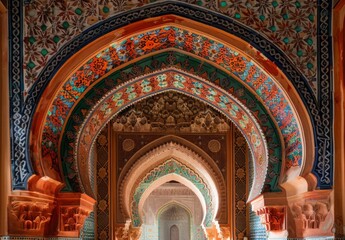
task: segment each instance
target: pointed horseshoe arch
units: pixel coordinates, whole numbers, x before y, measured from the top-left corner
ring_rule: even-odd
[[[259,57],[262,61],[262,65],[258,64],[258,59],[250,60],[252,55],[256,55],[258,53],[252,49],[253,52],[246,52],[245,54],[242,53],[251,48],[246,45],[244,41],[236,39],[235,43],[238,43],[239,51],[234,54],[234,56],[238,56],[238,54],[244,54],[240,57],[243,59],[249,59],[250,67],[255,70],[261,72],[257,75],[252,75],[257,77],[258,82],[257,83],[259,87],[256,90],[261,93],[266,92],[259,88],[264,86],[270,80],[274,85],[268,84],[267,86],[276,86],[281,97],[282,101],[276,106],[273,101],[268,100],[267,105],[268,109],[277,109],[286,111],[293,115],[289,116],[295,121],[292,121],[295,128],[291,126],[289,121],[285,122],[281,122],[281,131],[287,135],[284,139],[287,151],[287,159],[283,159],[286,161],[289,159],[298,166],[298,174],[300,174],[304,167],[304,172],[310,171],[312,163],[305,164],[303,159],[306,154],[302,153],[302,147],[313,143],[312,131],[310,128],[310,120],[306,110],[305,110],[297,93],[293,91],[287,94],[295,97],[286,98],[287,92],[286,94],[287,89],[293,88],[291,82],[277,69],[274,70],[274,78],[272,78],[270,74],[266,74],[272,70],[272,63],[266,59],[261,55]],[[65,101],[59,97],[65,96],[70,89],[65,86],[61,86],[67,82],[65,81],[57,81],[63,77],[58,74],[51,83],[49,89],[43,94],[49,96],[57,94],[57,98],[51,102],[47,105],[39,104],[36,117],[35,116],[33,127],[40,128],[38,132],[42,133],[43,128],[44,124],[38,124],[38,122],[42,121],[42,115],[44,119],[45,114],[51,112],[52,109],[50,107],[57,109],[58,105],[55,104],[54,101],[61,101],[66,108],[63,111],[67,110],[67,115],[69,111],[68,108],[73,106],[74,102],[63,102]],[[228,62],[230,63],[229,59],[222,58],[223,62],[216,63],[223,68],[227,69],[240,79],[241,79],[245,82],[248,75],[244,75],[239,73],[236,75],[235,69],[228,66],[224,65],[224,61]],[[89,55],[85,56],[84,54],[84,60],[88,59],[103,50],[104,50],[104,43],[101,48],[95,43],[94,47],[90,48]],[[191,30],[195,27],[194,32],[198,33],[202,32],[202,24],[197,23],[193,23],[189,20],[186,29]],[[35,166],[40,166],[40,162],[44,162],[41,155],[42,151],[39,146],[33,146],[34,150],[35,149],[39,151],[32,151],[39,154],[33,158],[37,161]],[[104,69],[100,68],[102,72],[95,72],[95,81],[100,78],[109,71],[112,69],[108,66]],[[79,97],[82,98],[84,94],[83,91],[85,91],[89,86],[93,86],[94,83],[88,82],[82,89],[82,94],[77,97],[76,96],[77,102]],[[61,136],[63,128],[67,121],[65,118],[63,121],[59,123],[61,128],[59,131],[58,136]],[[227,43],[231,38],[230,34],[225,34],[225,39],[221,40],[223,45]],[[68,74],[71,78],[69,80],[73,79],[73,70],[76,74],[76,71],[66,66]],[[170,19],[168,18],[167,20],[172,22],[181,17],[173,17]],[[176,48],[180,48],[182,49],[186,47],[188,48],[188,45],[177,45]],[[287,129],[294,129],[297,131],[291,135]],[[299,132],[303,127],[304,136],[299,136]],[[52,144],[55,150],[60,148],[59,144],[56,145]],[[74,161],[71,156],[67,156],[67,161]],[[313,148],[303,148],[307,151],[312,151]],[[140,58],[140,55],[135,55],[133,59]],[[296,112],[298,112],[298,118],[294,119]],[[37,137],[40,139],[44,138],[43,134]],[[86,71],[85,65],[80,70]],[[157,50],[165,48],[169,46],[159,46],[162,47]],[[269,99],[269,96],[264,96],[263,99]],[[52,177],[59,179],[58,174]],[[202,52],[196,52],[193,54],[202,54]],[[87,63],[97,63],[92,60]],[[62,89],[62,92],[59,93],[60,90],[53,90],[55,89]],[[274,113],[278,116],[280,115],[278,110],[278,112]],[[49,159],[45,162],[53,161],[53,159]],[[203,32],[204,36],[208,36],[209,35]],[[219,34],[216,38],[222,38]],[[265,84],[260,82],[261,80],[265,81]],[[279,117],[275,120],[279,123]],[[307,137],[310,141],[304,141]],[[61,170],[57,168],[57,172],[61,172]],[[216,32],[222,32],[219,30],[215,29]],[[167,35],[168,38],[174,35]],[[212,39],[213,42],[218,39]],[[313,151],[310,156],[314,155]],[[180,22],[185,23],[185,20]],[[165,27],[168,24],[164,23]],[[285,127],[289,127],[285,130],[284,129]],[[255,133],[254,137],[258,135]],[[153,53],[150,49],[149,52]],[[177,33],[181,33],[178,30]],[[175,35],[175,38],[179,35]],[[106,43],[109,40],[105,40]],[[289,109],[285,109],[286,106]],[[88,139],[84,139],[84,140],[88,141]],[[254,89],[256,87],[253,85]],[[47,141],[48,146],[50,146]],[[152,29],[152,25],[150,28]],[[100,76],[96,76],[97,74]],[[84,78],[85,80],[88,78]]]
[[[133,197],[134,192],[139,182],[135,179],[142,179],[150,172],[153,166],[158,166],[164,164],[164,162],[172,158],[195,172],[200,177],[210,190],[210,197],[212,198],[212,202],[214,209],[216,215],[219,209],[224,210],[228,209],[225,204],[225,209],[221,209],[220,203],[222,195],[222,189],[225,189],[226,184],[223,181],[219,174],[219,169],[215,166],[211,167],[205,159],[199,155],[200,151],[194,151],[186,146],[186,142],[184,141],[183,145],[176,142],[176,138],[172,137],[169,142],[161,144],[150,150],[141,152],[141,157],[138,159],[134,159],[135,163],[131,166],[124,176],[120,177],[121,182],[119,186],[120,198],[120,208],[126,217],[131,217],[130,202]],[[145,197],[144,197],[141,205],[139,201],[138,211],[141,215],[143,205],[145,201]],[[148,197],[148,193],[144,196]],[[127,164],[130,164],[131,159]],[[156,140],[160,142],[160,139]],[[148,145],[155,144],[152,143]]]
[[[179,182],[188,187],[196,194],[199,199],[206,214],[203,223],[205,227],[211,227],[216,214],[216,210],[213,203],[209,188],[199,175],[189,168],[184,165],[173,159],[171,159],[152,169],[138,185],[135,189],[133,197],[131,209],[133,225],[136,227],[140,226],[142,222],[139,212],[139,207],[143,205],[143,201],[141,201],[142,198],[149,195],[154,189],[167,182],[173,180],[179,181]]]
[[[260,194],[264,184],[268,163],[268,156],[267,143],[260,126],[250,111],[233,96],[216,86],[202,79],[176,71],[171,70],[167,70],[162,72],[143,76],[127,83],[109,93],[93,108],[80,126],[75,143],[76,143],[74,150],[76,166],[81,173],[88,168],[88,163],[91,146],[102,128],[108,122],[121,110],[145,97],[165,91],[177,91],[205,102],[222,113],[238,127],[246,139],[253,155],[255,172],[254,175],[254,182],[249,194],[248,201],[252,200]],[[86,193],[92,194],[89,181],[85,175],[78,175]]]

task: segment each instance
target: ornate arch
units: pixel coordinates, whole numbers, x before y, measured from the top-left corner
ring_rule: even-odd
[[[172,158],[191,169],[198,174],[209,187],[210,191],[210,195],[212,198],[216,215],[219,208],[222,212],[226,210],[226,206],[220,206],[221,200],[223,200],[223,204],[225,204],[224,197],[221,195],[225,188],[225,183],[221,176],[220,171],[216,166],[211,167],[207,161],[202,157],[200,155],[200,151],[196,152],[176,142],[176,138],[170,138],[169,142],[161,144],[154,148],[146,152],[140,152],[141,157],[138,159],[129,159],[128,164],[130,164],[131,160],[135,160],[135,164],[132,165],[128,171],[122,172],[126,175],[121,175],[119,179],[120,185],[119,184],[120,200],[120,205],[127,216],[127,218],[130,214],[129,204],[133,194],[133,190],[145,176],[152,166],[163,165],[165,161]],[[148,145],[155,145],[152,143]],[[159,139],[155,141],[161,141]],[[141,208],[139,207],[139,213]]]
[[[104,78],[99,82],[88,92],[84,96],[81,100],[77,102],[75,108],[69,114],[69,120],[65,126],[65,132],[69,133],[67,134],[62,141],[66,146],[66,150],[62,149],[62,159],[65,160],[71,158],[64,153],[70,150],[69,146],[76,140],[70,137],[76,135],[76,127],[90,110],[96,102],[100,101],[103,96],[103,94],[116,87],[119,83],[128,81],[147,72],[149,74],[156,69],[156,73],[169,69],[195,75],[209,80],[235,96],[240,102],[248,107],[264,131],[267,141],[271,143],[268,147],[270,152],[269,173],[265,181],[270,184],[270,188],[275,192],[277,189],[278,179],[284,153],[284,149],[283,138],[270,114],[256,97],[252,93],[233,78],[229,76],[226,72],[216,69],[210,64],[194,58],[192,56],[173,51],[167,51],[141,60],[117,71]],[[50,148],[45,147],[43,152],[50,152],[48,148],[56,149],[59,134],[58,129],[61,129],[56,124],[52,125],[47,122],[44,128],[44,132],[49,133],[47,137],[43,142],[43,146],[50,146]],[[71,165],[72,160],[62,161],[65,176],[67,175],[72,176],[76,174],[74,166]],[[55,159],[50,169],[58,169],[57,159]],[[204,72],[197,72],[201,67],[208,70]],[[186,65],[190,65],[190,68],[179,69]],[[158,67],[150,68],[153,62]],[[49,141],[55,144],[48,145]],[[285,171],[284,164],[281,169]]]
[[[145,54],[153,53],[163,48],[175,48],[192,53],[215,63],[230,72],[257,95],[257,98],[263,102],[275,119],[284,138],[286,149],[285,157],[286,155],[287,166],[302,166],[302,138],[300,135],[300,128],[294,112],[294,108],[286,97],[278,84],[265,72],[258,68],[255,62],[250,60],[246,55],[218,40],[206,37],[183,27],[171,25],[167,25],[142,33],[126,38],[119,43],[112,44],[111,47],[105,49],[86,63],[74,74],[69,79],[64,85],[60,91],[48,113],[53,111],[59,106],[63,108],[60,112],[59,117],[53,116],[47,116],[46,124],[51,125],[53,121],[58,125],[63,126],[65,120],[65,116],[73,105],[94,82],[112,69],[132,59],[139,58]],[[192,47],[199,44],[201,49]],[[185,43],[185,38],[190,40]],[[213,50],[216,54],[211,54]]]
[[[290,158],[294,159],[291,161],[297,162],[295,163],[301,164],[301,159],[303,158],[302,154],[298,154],[294,155],[294,151],[294,150],[296,146],[298,150],[299,149],[301,148],[301,144],[292,144],[291,147],[287,148],[291,153],[293,153],[290,157]],[[282,88],[285,88],[289,86],[289,81],[282,81],[283,85]],[[279,79],[279,78],[284,79],[284,77],[278,70],[277,76],[274,76]],[[295,142],[296,139],[290,137],[294,135],[294,134],[289,137],[291,138],[285,138],[289,140],[287,141]],[[293,108],[289,107],[288,108],[287,112],[288,112],[291,114],[293,112]],[[264,78],[268,79],[271,81],[274,80],[269,76],[265,75]],[[303,115],[301,118],[308,119],[308,117],[304,115],[306,113],[304,111]],[[297,97],[293,99],[291,100],[293,101],[298,101],[299,98]],[[294,105],[294,107],[301,108],[303,106]],[[258,64],[254,61],[250,63],[252,63],[255,65],[251,65],[254,66],[256,65],[254,64]],[[291,127],[287,129],[298,129],[298,127],[295,128]],[[243,60],[246,56],[241,56]],[[261,68],[257,68],[257,70],[261,71]],[[284,125],[287,123],[289,126],[289,123],[286,122],[282,125]],[[310,148],[306,148],[308,152]],[[282,104],[285,106],[289,106],[289,104],[287,105]],[[263,84],[260,86],[264,86],[266,84]],[[41,157],[39,156],[36,158],[38,159]],[[240,78],[241,78],[239,74],[238,76]],[[281,89],[279,86],[278,89]],[[298,141],[296,142],[301,142],[302,141]],[[284,97],[281,99],[285,99]],[[228,38],[230,37],[228,36],[227,36]],[[286,86],[284,85],[285,83],[286,85]],[[308,131],[308,130],[309,129],[305,130]],[[309,137],[311,136],[309,135],[308,135]]]
[[[137,186],[134,191],[131,211],[132,215],[132,222],[134,227],[139,227],[141,223],[139,212],[139,204],[143,195],[149,190],[151,184],[155,184],[155,188],[171,180],[180,180],[182,184],[188,184],[191,190],[194,191],[200,200],[200,195],[203,197],[201,201],[202,202],[202,206],[206,208],[206,214],[205,218],[203,222],[206,227],[211,227],[216,213],[210,194],[210,190],[208,186],[204,183],[203,179],[196,173],[191,169],[173,159],[171,159],[156,167],[149,172],[141,181]],[[161,179],[164,181],[158,181]],[[192,185],[189,184],[187,182],[191,183]]]
[[[254,117],[246,107],[230,94],[222,90],[216,86],[201,79],[193,76],[170,70],[169,70],[135,79],[108,93],[90,112],[78,127],[78,132],[73,150],[75,157],[75,162],[79,172],[84,172],[88,167],[90,148],[100,130],[117,112],[144,97],[149,97],[150,95],[165,91],[177,91],[199,99],[214,107],[235,123],[238,127],[245,137],[253,154],[255,173],[255,179],[249,195],[249,200],[260,194],[263,187],[268,165],[268,157],[267,144],[261,128]],[[88,177],[83,175],[79,175],[81,186],[87,194],[92,194],[89,182]]]
[[[29,151],[28,140],[31,134],[30,126],[32,122],[32,116],[39,104],[38,102],[46,86],[63,62],[67,61],[74,53],[95,39],[124,24],[137,21],[143,17],[154,17],[166,14],[173,13],[186,17],[193,18],[199,21],[218,27],[244,39],[258,49],[271,60],[277,64],[291,80],[298,90],[311,116],[312,121],[314,121],[316,130],[315,137],[319,159],[314,166],[314,171],[320,182],[321,187],[326,188],[332,185],[332,180],[329,178],[332,173],[332,162],[330,158],[332,151],[332,146],[330,126],[331,122],[331,112],[326,109],[330,109],[331,103],[329,96],[330,86],[330,71],[322,67],[320,80],[322,88],[322,100],[319,107],[312,92],[309,87],[305,78],[280,50],[262,36],[234,21],[231,18],[213,13],[205,9],[185,5],[184,3],[166,1],[149,5],[142,9],[118,14],[104,22],[88,29],[63,47],[50,61],[28,94],[25,103],[21,103],[22,97],[19,90],[21,85],[20,81],[21,71],[11,74],[15,80],[13,84],[12,100],[16,103],[12,107],[13,113],[16,117],[13,123],[13,128],[16,132],[13,136],[14,161],[13,166],[14,175],[13,184],[14,189],[21,189],[26,188],[27,180],[32,175],[33,170],[29,162]],[[12,43],[11,48],[14,52],[21,48],[20,32],[18,30]],[[18,0],[18,4],[12,5],[17,11],[12,17],[17,26],[20,26],[20,19],[18,15],[21,6]],[[326,47],[322,49],[322,57],[323,61],[329,63],[330,56]],[[304,170],[304,174],[309,172],[314,163],[308,163]],[[320,22],[328,24],[329,17],[319,19]],[[13,60],[14,68],[20,64],[19,58]],[[319,9],[327,12],[327,7],[329,3]],[[326,37],[329,30],[323,30],[321,34]],[[326,46],[330,46],[326,40],[319,41]],[[320,110],[324,113],[321,119]]]

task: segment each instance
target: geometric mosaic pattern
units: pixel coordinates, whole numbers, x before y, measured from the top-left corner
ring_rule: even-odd
[[[188,1],[188,2],[223,14],[252,28],[264,35],[285,52],[285,53],[309,80],[309,84],[315,90],[317,86],[316,81],[316,74],[317,64],[316,60],[317,38],[317,0],[286,1],[282,0],[256,1],[221,0],[204,0],[200,1]],[[122,11],[141,7],[153,1],[146,0],[134,1],[110,0],[97,0],[81,1],[77,0],[63,1],[41,0],[33,0],[25,8],[25,36],[24,40],[25,48],[25,86],[26,92],[31,87],[44,67],[50,59],[64,44],[84,31],[99,21],[104,20]]]
[[[249,231],[247,228],[247,217],[248,211],[246,202],[248,194],[248,189],[250,188],[248,180],[247,162],[247,156],[249,153],[247,149],[247,144],[246,144],[242,134],[235,127],[233,133],[233,137],[234,145],[233,143],[234,158],[235,160],[233,164],[233,175],[235,192],[234,201],[234,207],[233,205],[235,220],[235,234],[238,239],[240,239],[248,235]]]
[[[98,137],[95,145],[97,153],[96,173],[97,191],[96,195],[97,202],[95,207],[96,211],[97,226],[96,233],[97,239],[104,240],[109,239],[110,229],[110,196],[108,188],[110,181],[109,170],[110,172],[108,155],[109,151],[109,143],[108,130],[109,126],[107,125],[102,131]],[[95,168],[92,165],[91,168]]]

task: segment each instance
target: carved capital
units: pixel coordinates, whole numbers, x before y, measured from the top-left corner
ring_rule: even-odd
[[[84,194],[76,193],[63,193],[58,195],[58,203],[59,225],[59,231],[58,235],[68,237],[80,237],[80,231],[83,227],[85,220],[93,210],[93,206],[96,201],[90,197]]]
[[[125,227],[126,226],[116,226],[115,229],[115,240],[119,240],[126,239],[127,235],[127,231]]]
[[[140,227],[134,227],[132,226],[130,221],[126,221],[128,222],[124,225],[119,225],[115,227],[115,240],[139,240],[142,232],[142,228]]]
[[[331,198],[331,191],[325,190],[317,190],[305,193],[299,196],[297,196],[289,202],[289,206],[294,220],[296,236],[298,237],[319,236],[333,236],[332,229],[334,222],[334,218],[332,213]]]
[[[213,224],[212,227],[208,228],[206,228],[206,232],[207,238],[209,240],[217,240],[222,239],[221,237],[221,233],[219,225],[216,223],[217,224]]]
[[[127,239],[132,240],[139,240],[142,232],[142,228],[141,227],[137,228],[133,228],[131,227],[128,232],[128,236],[129,238]]]
[[[50,225],[53,213],[53,211],[56,206],[55,202],[53,198],[49,196],[37,193],[26,191],[15,192],[19,195],[13,195],[9,197],[8,212],[8,228],[9,234],[18,234],[28,236],[43,236],[50,232],[51,235],[51,229],[52,229]]]
[[[257,210],[255,212],[259,217],[260,215],[261,223],[264,225],[267,232],[274,231],[285,231],[286,229],[286,207],[284,206],[271,206],[267,207],[264,207]]]
[[[226,240],[230,239],[231,235],[231,228],[229,227],[220,227],[220,231],[219,236],[221,239]]]

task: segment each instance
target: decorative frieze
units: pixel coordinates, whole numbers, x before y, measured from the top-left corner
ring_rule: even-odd
[[[117,116],[113,122],[113,130],[119,132],[173,132],[200,132],[204,133],[225,132],[229,129],[229,121],[221,114],[206,104],[196,99],[191,98],[182,94],[173,92],[164,93],[151,98],[145,99],[133,105],[121,115]],[[215,152],[219,152],[220,144],[216,142],[210,142],[210,147]],[[125,150],[134,144],[128,141],[123,146]]]

